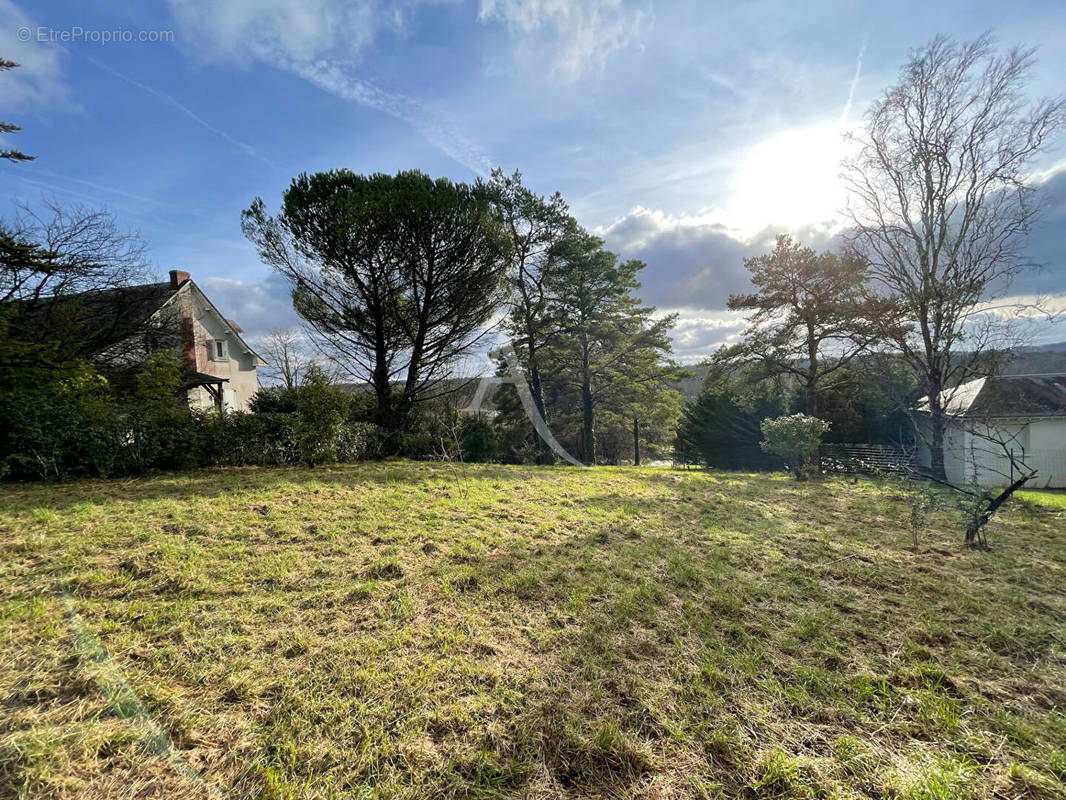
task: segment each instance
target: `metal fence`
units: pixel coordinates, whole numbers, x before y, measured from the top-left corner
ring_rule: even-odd
[[[823,472],[854,473],[882,473],[886,472],[908,474],[916,472],[918,468],[916,453],[898,446],[875,444],[855,443],[857,444],[823,444],[820,448],[820,467]]]

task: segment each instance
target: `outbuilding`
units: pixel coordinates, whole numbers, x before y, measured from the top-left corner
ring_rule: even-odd
[[[942,394],[942,403],[949,416],[944,445],[945,472],[948,480],[958,485],[977,485],[990,488],[1009,485],[1018,475],[1018,469],[1036,470],[1037,476],[1029,486],[1047,488],[1066,488],[1066,374],[1039,374],[1035,375],[991,376],[970,381]],[[923,398],[918,408],[919,462],[923,467],[930,467],[928,398]]]

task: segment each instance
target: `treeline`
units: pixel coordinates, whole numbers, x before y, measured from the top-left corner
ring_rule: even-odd
[[[262,389],[247,413],[193,412],[188,409],[186,368],[177,356],[181,332],[155,311],[141,240],[120,231],[107,213],[52,205],[44,218],[29,212],[0,228],[0,478],[31,478],[131,474],[146,470],[229,464],[308,464],[386,457],[552,462],[557,455],[536,445],[533,423],[501,392],[499,414],[462,415],[448,381],[501,321],[543,416],[569,451],[591,464],[661,455],[672,438],[681,396],[667,384],[677,369],[669,362],[671,317],[660,318],[636,297],[641,261],[622,262],[574,220],[559,197],[541,198],[523,186],[518,174],[465,184],[433,179],[419,172],[361,177],[342,170],[297,177],[285,194],[281,215],[269,217],[258,200],[243,216],[244,229],[267,262],[291,282],[293,304],[313,335],[317,349],[283,387]],[[370,387],[370,393],[342,389],[323,370]]]
[[[265,262],[290,283],[295,309],[307,323],[319,352],[342,374],[372,387],[374,405],[369,416],[381,429],[386,454],[414,455],[408,444],[433,414],[457,363],[483,347],[497,317],[526,378],[536,414],[547,423],[565,448],[585,463],[639,459],[641,448],[658,453],[670,442],[681,399],[668,382],[678,371],[669,359],[672,317],[659,317],[637,297],[642,261],[622,261],[576,222],[560,196],[542,197],[523,185],[520,175],[495,170],[490,181],[455,183],[413,171],[363,176],[344,170],[299,175],[283,194],[280,212],[272,217],[259,198],[243,213],[243,229]],[[496,398],[501,413],[491,420],[492,450],[503,460],[553,462],[558,455],[549,449],[511,390],[504,388]]]

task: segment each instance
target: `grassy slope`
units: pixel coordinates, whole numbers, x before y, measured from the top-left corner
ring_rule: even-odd
[[[965,552],[944,518],[933,518],[915,554],[897,487],[869,482],[799,485],[780,478],[659,470],[466,467],[461,479],[447,466],[399,463],[314,470],[237,470],[119,482],[0,488],[0,796],[51,797],[743,797],[1066,798],[1066,542],[1063,510],[1021,503],[992,525],[993,552]],[[204,773],[213,793],[144,746],[144,725],[115,717],[92,674],[127,714],[137,710],[64,615],[63,585],[84,622],[159,723],[186,766]]]

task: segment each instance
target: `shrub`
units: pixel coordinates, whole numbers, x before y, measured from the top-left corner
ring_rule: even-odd
[[[467,416],[460,421],[459,438],[461,447],[462,459],[468,462],[492,462],[498,457],[499,447],[496,435],[496,431],[490,423],[478,417]]]
[[[303,384],[298,391],[295,430],[295,439],[301,458],[312,469],[316,463],[337,460],[338,456],[337,450],[338,438],[347,415],[349,399],[345,391],[331,383],[323,371],[313,363],[307,370]]]
[[[0,447],[0,476],[18,478],[65,478],[80,475],[104,476],[111,473],[120,443],[118,413],[107,381],[87,365],[74,364],[52,374],[50,380],[40,384],[20,386],[18,391],[5,392],[0,401],[0,422],[5,432]]]
[[[251,399],[249,405],[249,411],[259,414],[266,413],[294,413],[297,409],[300,387],[290,388],[286,386],[261,387]]]
[[[759,446],[766,452],[782,456],[793,470],[795,477],[799,480],[806,479],[817,467],[817,454],[822,435],[830,428],[829,423],[818,418],[800,414],[762,420],[761,427],[764,439]]]
[[[85,475],[104,476],[142,472],[154,469],[184,469],[199,466],[267,466],[323,463],[329,461],[351,462],[378,456],[383,436],[375,424],[350,421],[351,403],[347,392],[331,384],[320,371],[310,370],[306,383],[292,394],[294,411],[191,412],[186,403],[182,368],[175,353],[160,350],[144,364],[122,402],[116,402],[112,385],[87,365],[70,364],[50,369],[43,380],[10,382],[0,388],[0,478],[59,479]],[[273,393],[259,394],[259,409],[286,407]]]
[[[135,394],[129,403],[123,419],[125,430],[122,469],[137,472],[149,469],[184,469],[200,464],[199,432],[195,417],[189,409],[183,388],[182,369],[176,353],[168,350],[160,350],[151,355],[137,376]]]

